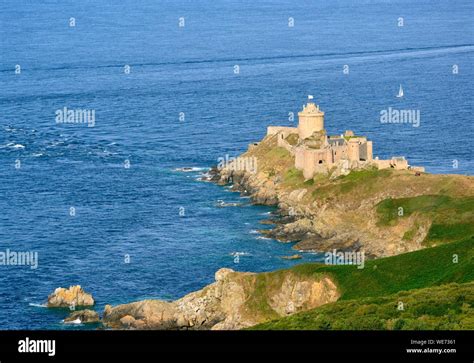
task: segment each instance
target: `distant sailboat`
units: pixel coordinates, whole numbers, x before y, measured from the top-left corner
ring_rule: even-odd
[[[400,86],[399,91],[396,97],[398,98],[402,98],[404,95],[403,89],[401,83]]]

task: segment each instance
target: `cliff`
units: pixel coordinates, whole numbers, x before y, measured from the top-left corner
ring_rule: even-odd
[[[235,272],[230,269],[220,269],[215,276],[216,281],[201,290],[191,293],[176,301],[168,302],[157,300],[147,300],[112,307],[108,305],[104,310],[103,323],[109,327],[119,329],[202,329],[238,329],[251,326],[272,319],[319,306],[337,300],[339,296],[336,285],[328,276],[303,276],[291,273],[273,273],[269,281],[261,274]]]

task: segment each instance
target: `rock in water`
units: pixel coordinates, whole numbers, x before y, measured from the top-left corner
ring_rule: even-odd
[[[293,260],[302,259],[302,256],[298,254],[293,254],[295,255],[287,256],[283,256],[280,258],[288,260]]]
[[[72,322],[76,321],[78,318],[81,323],[94,323],[99,322],[99,314],[96,312],[92,310],[87,309],[85,310],[81,310],[72,312],[64,321],[65,323]]]
[[[63,288],[57,288],[52,294],[48,296],[47,307],[70,307],[91,306],[95,304],[95,302],[91,294],[86,293],[79,284],[75,286],[70,286],[69,289]]]

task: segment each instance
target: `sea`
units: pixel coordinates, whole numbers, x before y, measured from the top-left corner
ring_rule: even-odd
[[[474,3],[469,0],[372,0],[300,1],[282,0],[240,1],[64,0],[46,1],[4,0],[0,4],[0,252],[36,252],[37,266],[0,264],[0,329],[92,329],[86,326],[61,323],[68,310],[44,308],[47,296],[57,288],[78,284],[94,296],[99,313],[107,303],[114,305],[144,299],[175,300],[214,281],[214,273],[223,266],[239,271],[270,271],[308,262],[322,261],[322,254],[302,252],[300,261],[281,258],[297,253],[287,244],[265,238],[258,230],[270,227],[261,224],[275,209],[256,205],[225,187],[198,180],[220,158],[239,156],[249,144],[263,139],[268,125],[297,126],[297,115],[310,94],[325,113],[327,133],[338,135],[349,129],[374,141],[374,155],[384,158],[402,155],[413,165],[424,166],[428,172],[472,175],[474,67]],[[387,110],[419,112],[418,122],[382,122],[381,114]],[[88,111],[94,122],[61,122],[57,115],[66,110]],[[401,85],[405,96],[397,97]]]

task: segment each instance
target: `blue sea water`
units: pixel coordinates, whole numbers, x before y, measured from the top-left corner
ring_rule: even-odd
[[[474,4],[470,1],[395,0],[391,1],[172,1],[5,1],[0,2],[0,251],[36,251],[40,256],[37,270],[24,266],[0,266],[0,329],[73,329],[60,323],[67,312],[39,307],[56,287],[80,284],[95,296],[100,311],[105,304],[115,304],[147,298],[176,299],[213,281],[214,272],[223,266],[242,271],[267,271],[321,259],[318,255],[305,253],[301,261],[287,261],[280,257],[294,253],[290,245],[259,238],[260,220],[267,218],[271,208],[250,205],[249,200],[216,185],[198,181],[201,171],[226,155],[235,156],[246,149],[247,144],[262,138],[268,125],[297,125],[288,115],[298,112],[310,93],[326,113],[326,128],[335,135],[349,128],[374,140],[374,154],[384,158],[394,155],[406,155],[411,164],[425,166],[428,172],[473,174],[473,26]],[[95,127],[55,123],[55,111],[64,107],[96,110]],[[380,111],[389,108],[420,110],[420,126],[380,123]],[[242,203],[236,207],[218,208],[217,200]],[[395,97],[401,83],[406,95],[401,100]],[[194,171],[186,173],[174,170],[181,167],[196,167]],[[76,27],[69,27],[70,17],[75,18]],[[21,74],[15,74],[15,65],[21,65]],[[343,65],[349,65],[349,74],[343,74]],[[184,18],[185,27],[178,26],[180,16]],[[287,26],[290,17],[294,19],[294,27]],[[235,253],[240,254],[239,263],[234,263]],[[458,65],[459,73],[453,74],[453,65]],[[123,72],[126,65],[130,65],[130,74]],[[401,16],[405,26],[396,26]],[[233,72],[237,64],[241,73]]]

